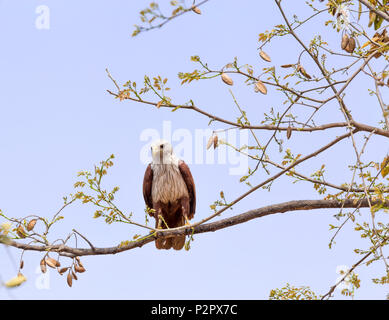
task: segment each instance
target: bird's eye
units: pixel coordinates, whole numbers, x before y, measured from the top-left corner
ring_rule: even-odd
[[[164,145],[162,144],[161,143],[160,148],[163,149]]]

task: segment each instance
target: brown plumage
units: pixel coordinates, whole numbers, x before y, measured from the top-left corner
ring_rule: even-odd
[[[171,144],[165,141],[157,141],[152,146],[152,152],[153,160],[146,169],[143,184],[143,194],[146,205],[150,208],[154,209],[154,213],[150,213],[156,220],[156,228],[173,228],[182,226],[194,216],[196,204],[196,197],[195,186],[193,178],[189,168],[184,161],[180,160],[173,154]],[[170,238],[158,239],[155,242],[157,249],[168,249],[173,248],[180,251],[185,243],[185,236],[179,236]]]

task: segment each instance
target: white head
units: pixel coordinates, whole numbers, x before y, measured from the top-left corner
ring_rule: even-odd
[[[155,164],[178,164],[178,160],[175,155],[174,155],[172,146],[168,141],[164,140],[157,140],[151,144],[152,163]]]

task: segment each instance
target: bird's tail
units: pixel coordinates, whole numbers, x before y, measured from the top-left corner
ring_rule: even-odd
[[[181,235],[183,236],[169,237],[170,238],[156,239],[155,241],[155,245],[157,249],[171,249],[173,246],[173,249],[177,250],[181,250],[184,246],[185,245],[185,241],[186,235]],[[185,225],[185,220],[186,219],[182,218],[174,226],[168,226],[172,228],[179,227]]]

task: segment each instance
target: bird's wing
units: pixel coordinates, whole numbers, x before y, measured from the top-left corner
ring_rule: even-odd
[[[188,219],[192,219],[194,215],[196,207],[196,193],[194,181],[190,170],[186,163],[184,161],[180,160],[178,165],[179,167],[180,172],[186,184],[188,190],[190,203],[190,212],[188,216]]]
[[[149,164],[146,169],[143,182],[143,194],[146,205],[150,208],[153,208],[152,197],[152,190],[153,172],[151,166],[151,164]],[[153,215],[149,212],[151,216]]]

